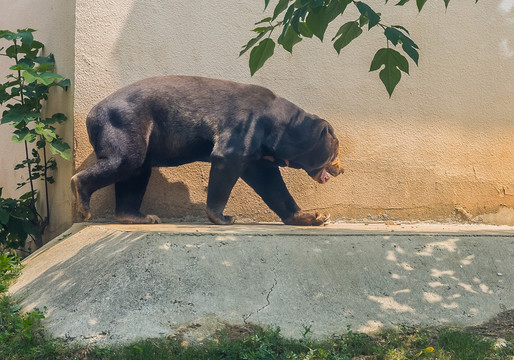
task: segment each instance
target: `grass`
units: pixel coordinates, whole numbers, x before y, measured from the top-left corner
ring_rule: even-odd
[[[336,360],[351,359],[367,360],[432,359],[460,359],[464,360],[485,359],[514,359],[514,339],[508,339],[506,347],[494,347],[495,339],[482,337],[469,330],[445,328],[441,329],[417,329],[402,327],[377,333],[372,336],[347,329],[340,335],[322,341],[311,339],[309,335],[310,328],[305,328],[305,335],[300,339],[290,339],[282,336],[279,328],[263,328],[256,326],[228,326],[201,344],[190,344],[180,335],[171,338],[149,339],[121,346],[88,346],[66,345],[60,340],[51,338],[46,335],[40,321],[41,313],[28,320],[12,320],[13,316],[30,318],[30,315],[13,312],[17,307],[8,296],[3,296],[0,308],[1,317],[0,330],[3,334],[0,344],[0,359],[10,360],[35,359],[39,360],[52,359],[99,359],[103,360],[116,359],[132,360],[151,359],[188,359],[192,360],[235,359],[261,360],[274,359],[332,359]],[[11,329],[11,336],[6,336],[5,320],[10,317],[11,323],[26,324],[26,331]]]

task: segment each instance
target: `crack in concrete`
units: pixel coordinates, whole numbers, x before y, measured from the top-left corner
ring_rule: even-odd
[[[276,259],[276,264],[272,267],[271,271],[273,274],[273,283],[266,296],[266,304],[259,308],[258,310],[247,315],[243,313],[243,320],[246,325],[248,323],[248,319],[254,315],[257,314],[265,309],[269,306],[271,305],[270,297],[277,284],[278,284],[277,275],[276,271],[278,266],[281,264],[281,260],[279,256],[278,255],[278,247],[277,245],[275,249]]]

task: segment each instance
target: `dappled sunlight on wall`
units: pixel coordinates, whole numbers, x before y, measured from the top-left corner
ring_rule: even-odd
[[[505,18],[506,23],[506,27],[508,26],[511,31],[506,33],[507,37],[501,40],[499,44],[500,52],[506,57],[511,59],[514,55],[514,37],[512,35],[514,28],[514,0],[501,0],[498,6],[499,10]]]

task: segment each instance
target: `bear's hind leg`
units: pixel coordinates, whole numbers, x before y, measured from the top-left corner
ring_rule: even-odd
[[[121,165],[121,158],[115,157],[109,158],[100,158],[98,161],[88,168],[74,175],[71,179],[71,185],[72,191],[76,199],[78,208],[79,211],[86,222],[90,217],[90,203],[91,195],[97,190],[114,183],[117,178],[123,176],[124,171]]]
[[[147,166],[138,170],[135,175],[133,175],[121,181],[116,182],[115,187],[116,206],[115,215],[118,222],[128,224],[148,224],[159,223],[161,222],[160,218],[155,215],[145,215],[140,212],[140,208],[143,198],[151,173],[151,167]]]

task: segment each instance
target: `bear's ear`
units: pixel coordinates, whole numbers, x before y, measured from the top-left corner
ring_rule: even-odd
[[[323,136],[322,132],[326,130],[326,121],[318,118],[313,118],[307,115],[295,120],[286,128],[279,141],[274,151],[283,159],[291,160],[297,158],[303,154],[309,152],[319,143]]]
[[[299,141],[301,141],[304,152],[307,152],[317,147],[321,144],[329,143],[329,129],[330,125],[325,120],[318,118],[314,118],[306,117],[304,129],[302,133],[303,137],[298,137]]]
[[[320,135],[320,140],[324,140],[328,134],[328,126],[327,128],[326,126],[322,128]]]

